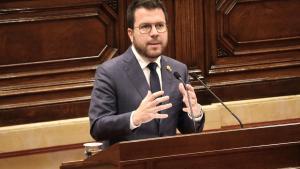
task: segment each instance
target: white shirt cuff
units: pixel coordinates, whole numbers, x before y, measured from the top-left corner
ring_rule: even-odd
[[[195,117],[195,121],[199,122],[199,120],[200,122],[203,117],[204,112],[203,111],[201,107],[200,112],[201,113],[199,117]],[[192,119],[193,119],[191,115],[191,114],[188,113],[188,116]],[[199,103],[198,106],[200,106]]]
[[[134,126],[133,120],[133,116],[135,112],[136,111],[132,111],[130,118],[130,129],[133,130],[141,126],[141,124],[137,126],[135,124]]]

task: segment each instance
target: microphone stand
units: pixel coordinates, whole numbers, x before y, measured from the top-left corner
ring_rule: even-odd
[[[241,128],[245,128],[244,127],[242,123],[238,117],[238,116],[233,113],[223,102],[218,96],[214,94],[214,93],[201,79],[199,75],[192,73],[191,76],[199,81],[217,100],[231,113],[231,115],[235,117],[235,118],[238,122]]]

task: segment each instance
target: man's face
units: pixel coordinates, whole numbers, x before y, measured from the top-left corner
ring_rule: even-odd
[[[166,24],[166,21],[165,16],[162,10],[158,8],[149,10],[144,8],[139,8],[135,10],[134,18],[135,16],[134,28],[132,29],[128,28],[128,34],[131,41],[134,45],[138,52],[143,56],[154,59],[160,56],[164,50],[166,48],[168,39],[168,35],[167,31],[160,33],[159,33],[154,25],[158,25],[158,27],[161,23]],[[143,25],[151,25],[151,31],[148,33],[141,33],[139,29]]]

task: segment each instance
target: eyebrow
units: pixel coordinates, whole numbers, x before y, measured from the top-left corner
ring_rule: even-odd
[[[159,22],[151,23],[147,22],[143,22],[140,24],[138,25],[147,24],[161,24],[162,23],[166,24],[166,22]]]

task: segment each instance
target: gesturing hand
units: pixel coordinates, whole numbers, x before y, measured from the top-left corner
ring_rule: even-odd
[[[172,107],[172,105],[171,103],[163,104],[162,103],[167,101],[169,100],[169,96],[163,96],[164,92],[163,91],[159,91],[152,94],[149,90],[146,96],[142,101],[139,106],[134,113],[132,118],[134,125],[138,126],[139,125],[150,121],[154,119],[163,119],[168,117],[168,115],[166,114],[159,114],[158,112]]]
[[[183,101],[187,107],[183,108],[183,111],[189,113],[190,115],[190,110],[188,102],[187,93],[188,92],[189,92],[190,100],[192,108],[193,114],[194,112],[195,117],[197,117],[201,116],[201,106],[202,105],[198,104],[196,95],[193,87],[189,84],[186,85],[187,91],[185,89],[182,83],[180,83],[179,86],[180,93],[183,95]]]

